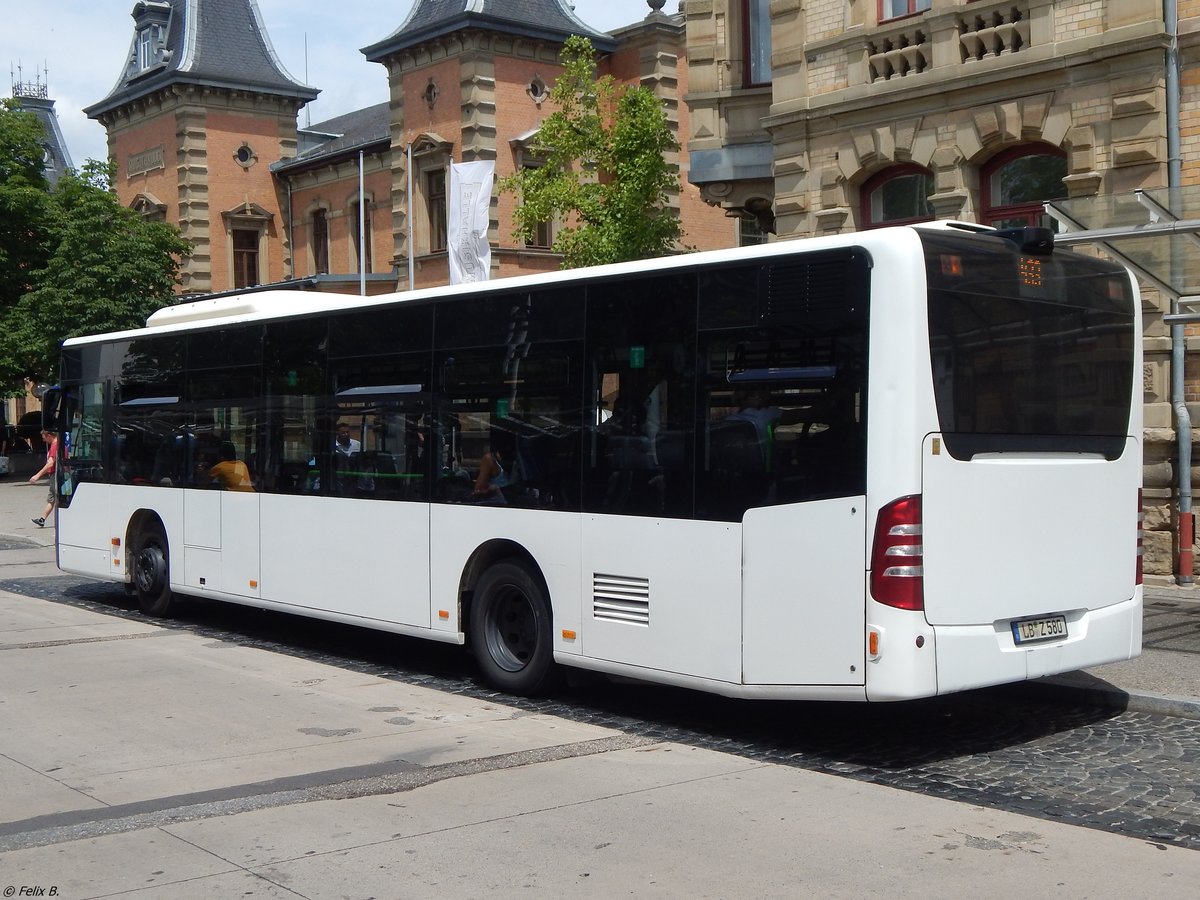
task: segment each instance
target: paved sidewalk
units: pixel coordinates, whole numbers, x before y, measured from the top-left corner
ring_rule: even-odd
[[[32,454],[10,455],[9,474],[0,477],[0,538],[28,540],[42,546],[53,546],[55,537],[52,517],[43,529],[36,526],[30,519],[40,515],[46,500],[48,485],[46,479],[31,485],[28,480],[40,467],[43,459]]]
[[[1035,691],[1042,695],[1061,695],[1076,703],[1081,700],[1092,705],[1200,719],[1200,575],[1195,586],[1175,586],[1166,578],[1150,576],[1144,590],[1145,607],[1143,653],[1138,659],[1042,679],[1014,686],[1014,690]],[[52,520],[42,529],[30,520],[40,514],[46,491],[45,481],[30,485],[27,480],[35,469],[24,470],[18,463],[13,473],[0,479],[0,539],[27,540],[42,546],[54,546],[54,532]]]
[[[0,736],[0,894],[15,898],[183,900],[253,896],[257,900],[481,900],[614,900],[760,900],[901,898],[999,900],[1028,896],[1194,900],[1200,869],[1194,814],[1195,722],[1121,715],[1137,745],[1155,739],[1159,763],[1185,762],[1172,783],[1142,769],[1137,749],[1064,722],[1040,749],[1029,746],[1027,732],[972,743],[960,766],[942,754],[952,722],[918,713],[923,740],[913,746],[867,711],[840,726],[845,740],[818,766],[803,765],[805,740],[784,739],[788,754],[760,760],[738,739],[701,746],[673,727],[625,731],[620,721],[583,721],[469,692],[462,693],[196,632],[0,591],[0,653],[5,667]],[[1021,757],[1019,782],[999,777],[992,758]],[[782,727],[821,741],[820,714]],[[14,561],[49,557],[27,547],[9,552]],[[987,728],[995,719],[985,709],[977,722]]]

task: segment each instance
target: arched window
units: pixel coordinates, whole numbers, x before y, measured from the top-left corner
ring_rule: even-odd
[[[327,212],[324,208],[314,209],[311,215],[311,226],[310,245],[312,260],[312,271],[317,274],[329,274],[329,226]]]
[[[878,173],[865,182],[860,192],[862,207],[862,229],[934,220],[935,216],[934,210],[928,199],[934,188],[934,177],[928,170],[915,164],[909,164],[890,167]]]
[[[1043,201],[1065,198],[1066,190],[1062,180],[1068,174],[1066,154],[1062,151],[1049,145],[1024,145],[1000,153],[983,166],[981,173],[981,223],[1001,228],[1040,225],[1044,218]]]

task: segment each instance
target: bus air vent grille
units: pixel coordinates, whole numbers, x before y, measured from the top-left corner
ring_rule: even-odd
[[[645,626],[649,626],[649,579],[643,578],[593,573],[593,615],[595,619]]]
[[[763,318],[770,320],[804,321],[813,316],[826,315],[845,306],[849,273],[846,258],[834,258],[802,264],[772,266],[769,271]]]

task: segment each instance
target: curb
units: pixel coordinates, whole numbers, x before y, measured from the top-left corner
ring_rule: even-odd
[[[8,540],[27,544],[31,547],[42,548],[40,549],[54,548],[55,544],[54,539],[47,542],[40,541],[33,537],[23,534],[0,532],[0,540]]]
[[[1142,692],[1128,692],[1106,682],[1083,673],[1073,673],[1065,675],[1052,676],[1028,682],[1032,689],[1049,698],[1102,708],[1200,720],[1200,698]]]

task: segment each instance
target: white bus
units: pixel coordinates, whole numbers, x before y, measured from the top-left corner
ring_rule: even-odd
[[[941,222],[370,298],[269,290],[163,308],[142,329],[66,341],[62,374],[64,450],[56,552],[61,570],[126,583],[149,616],[168,616],[180,595],[212,598],[470,646],[487,681],[509,693],[542,693],[565,666],[747,698],[886,700],[923,697],[1063,672],[1136,656],[1141,648],[1140,481],[1140,302],[1133,279],[1118,265],[1054,248],[1048,230],[1000,232]]]

